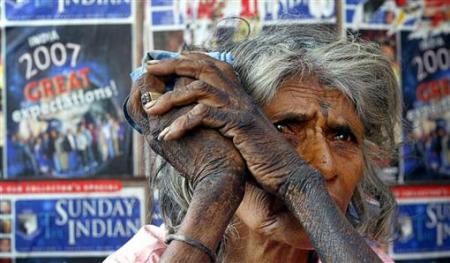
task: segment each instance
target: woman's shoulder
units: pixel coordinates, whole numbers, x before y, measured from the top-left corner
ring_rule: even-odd
[[[161,256],[166,248],[164,241],[165,232],[164,227],[160,227],[152,225],[145,225],[139,229],[139,230],[129,241],[116,251],[105,259],[102,263],[118,263],[116,262],[125,263],[129,262],[144,263],[154,263],[158,262]]]

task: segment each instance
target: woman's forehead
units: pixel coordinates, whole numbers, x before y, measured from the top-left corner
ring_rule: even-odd
[[[297,115],[305,118],[309,118],[319,113],[326,117],[330,122],[337,123],[347,123],[352,126],[354,130],[363,131],[363,125],[357,113],[353,102],[343,93],[340,90],[321,85],[316,81],[299,81],[294,79],[286,81],[282,84],[271,101],[263,107],[265,112],[272,121],[279,121],[286,116],[292,116]]]
[[[333,108],[337,109],[344,108],[354,109],[354,104],[343,92],[338,89],[320,84],[316,79],[312,78],[304,80],[296,78],[292,78],[283,82],[276,92],[274,98],[267,104],[276,103],[282,103],[283,101],[301,103],[316,103],[318,106],[326,108]]]

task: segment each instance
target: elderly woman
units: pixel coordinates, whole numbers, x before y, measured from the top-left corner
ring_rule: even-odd
[[[308,27],[290,26],[262,32],[256,37],[215,50],[231,54],[233,60],[227,63],[200,52],[185,52],[177,59],[149,60],[146,67],[147,74],[136,83],[127,106],[128,111],[154,151],[171,164],[160,169],[157,181],[166,230],[162,235],[154,226],[142,230],[126,245],[107,259],[112,260],[138,262],[206,262],[216,260],[220,262],[318,262],[378,262],[386,258],[372,245],[385,235],[386,224],[394,203],[389,191],[376,176],[375,158],[385,158],[393,146],[394,128],[399,118],[399,96],[397,83],[389,62],[376,47],[349,39],[336,39],[334,34]],[[164,93],[165,87],[176,78],[174,90]],[[148,99],[141,104],[141,95]]]

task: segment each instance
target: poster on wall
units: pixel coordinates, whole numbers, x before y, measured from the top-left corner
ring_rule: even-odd
[[[93,176],[130,176],[132,172],[131,147],[131,130],[124,120],[121,108],[124,100],[129,92],[132,55],[131,25],[78,25],[76,26],[12,27],[6,28],[6,71],[6,91],[8,104],[6,110],[7,134],[7,178],[75,178]]]
[[[187,1],[186,10],[186,28],[184,37],[187,44],[193,44],[199,46],[213,46],[216,41],[228,41],[245,37],[252,32],[258,32],[260,29],[259,4],[260,0],[238,0],[236,1]]]
[[[420,186],[399,186],[392,188],[398,204],[393,242],[390,242],[389,253],[395,260],[437,258],[450,257],[450,186]],[[422,262],[433,262],[430,259]]]
[[[345,8],[346,26],[356,29],[361,28],[372,28],[397,29],[395,28],[411,29],[419,23],[422,16],[426,1],[404,1],[382,0],[345,0]]]
[[[2,197],[0,201],[0,257],[25,258],[32,260],[22,262],[49,262],[42,258],[50,258],[59,259],[66,257],[91,257],[104,258],[125,244],[145,223],[146,206],[145,183],[141,186],[123,185],[121,181],[109,180],[89,180],[85,181],[67,180],[61,181],[5,182],[0,182],[0,193]]]
[[[450,34],[436,31],[432,34],[426,34],[420,31],[401,32],[402,89],[403,93],[404,117],[406,124],[403,133],[403,144],[401,150],[401,182],[446,180],[450,179],[450,71]]]
[[[155,31],[162,30],[183,30],[186,25],[186,19],[187,1],[184,0],[176,1],[158,0],[149,1],[149,7],[151,30]]]
[[[7,0],[3,1],[5,4],[5,16],[8,21],[44,20],[67,19],[85,19],[89,18],[112,19],[117,19],[130,18],[132,11],[132,1],[128,0],[101,1],[84,0],[80,1],[68,0],[54,0],[50,1],[46,0],[35,0],[31,1],[25,0]]]
[[[336,2],[333,0],[307,1],[299,1],[282,0],[278,1],[260,1],[261,18],[263,25],[271,25],[286,21],[298,22],[309,23],[307,22],[331,23],[335,21],[336,11]]]

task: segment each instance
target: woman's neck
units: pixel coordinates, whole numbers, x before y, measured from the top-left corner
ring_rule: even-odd
[[[259,263],[272,262],[284,262],[288,263],[292,262],[299,263],[307,263],[311,250],[303,250],[296,248],[284,243],[272,240],[267,236],[262,235],[251,230],[243,224],[237,224],[236,227],[237,233],[232,236],[228,241],[226,247],[224,262],[255,262]]]

